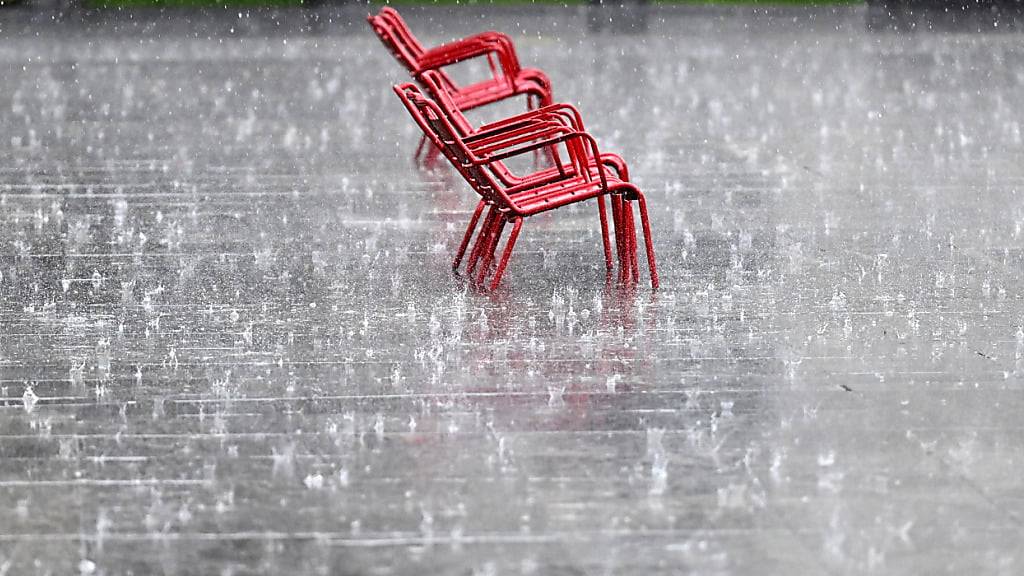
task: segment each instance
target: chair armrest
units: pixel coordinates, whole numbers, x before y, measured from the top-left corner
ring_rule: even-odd
[[[565,143],[571,160],[578,174],[589,177],[591,168],[596,168],[602,185],[606,190],[608,186],[606,169],[600,160],[601,156],[595,139],[589,134],[584,132],[572,131],[514,148],[481,157],[475,153],[471,163],[478,165],[486,165],[547,147]]]
[[[501,137],[496,136],[491,140],[470,145],[470,149],[476,157],[483,161],[497,160],[499,155],[505,158],[526,152],[521,149],[521,145],[529,143],[539,144],[538,148],[548,145],[556,144],[552,139],[572,133],[571,129],[556,123],[544,123],[533,126],[528,126]]]
[[[441,45],[432,50],[447,51],[463,42],[468,43],[479,42],[492,44],[499,48],[502,57],[505,61],[503,68],[507,64],[508,66],[504,73],[510,77],[515,76],[520,72],[521,68],[513,41],[509,36],[503,33],[495,31],[487,31],[469,36],[461,40]]]
[[[485,55],[494,54],[498,56],[498,61],[505,76],[513,79],[519,71],[518,61],[511,45],[499,40],[483,38],[478,35],[446,44],[430,49],[418,58],[417,75],[427,70],[433,70]]]
[[[501,120],[480,126],[477,132],[483,132],[498,129],[513,124],[529,120],[540,116],[556,114],[564,116],[570,123],[575,131],[585,132],[581,115],[578,110],[573,105],[566,103],[558,103],[519,114]]]
[[[544,132],[556,128],[564,128],[573,129],[572,125],[568,126],[561,122],[555,117],[542,116],[537,118],[525,120],[521,122],[486,131],[475,133],[463,139],[469,147],[481,147],[527,132]]]

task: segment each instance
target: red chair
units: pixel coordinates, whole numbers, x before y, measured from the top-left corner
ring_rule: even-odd
[[[468,148],[475,153],[484,154],[513,145],[537,141],[564,133],[585,131],[582,119],[577,109],[569,104],[554,104],[474,129],[469,121],[455,106],[435,71],[427,71],[421,78],[421,82],[431,94],[449,122],[462,138]],[[510,194],[566,178],[575,174],[575,166],[570,162],[563,162],[554,148],[548,147],[549,157],[553,165],[524,177],[517,176],[500,161],[491,162],[487,167]],[[629,182],[628,166],[617,154],[603,153],[599,157],[599,162],[614,171],[619,180]],[[453,269],[457,270],[478,218],[472,220],[453,262]],[[606,256],[606,263],[609,273],[612,268],[610,244],[606,226],[602,226],[602,235]],[[613,217],[617,223],[620,205],[618,196],[612,196]],[[599,208],[605,223],[603,198],[598,198]],[[597,176],[597,164],[592,164],[587,167]],[[617,246],[620,228],[616,226]],[[432,150],[441,150],[435,146]]]
[[[457,109],[464,111],[521,95],[527,95],[528,107],[545,106],[552,102],[550,79],[540,70],[521,67],[512,42],[508,36],[497,32],[485,32],[426,50],[415,37],[397,11],[389,7],[383,7],[377,15],[369,15],[367,19],[373,29],[382,42],[415,78],[419,79],[424,72],[436,71],[445,87],[451,94]],[[486,55],[492,78],[467,86],[458,86],[442,68],[467,60]]]
[[[609,194],[618,205],[614,213],[620,268],[620,278],[638,280],[635,230],[631,202],[635,200],[639,206],[652,287],[658,289],[658,279],[645,198],[636,186],[607,173],[595,140],[588,134],[559,126],[547,126],[531,132],[504,139],[492,146],[470,148],[449,120],[440,105],[427,97],[413,83],[395,86],[395,92],[426,135],[481,197],[459,252],[464,252],[484,208],[490,208],[471,252],[467,266],[471,276],[479,260],[480,268],[476,281],[482,284],[490,270],[505,225],[512,224],[512,230],[496,268],[490,286],[494,290],[499,285],[521,230],[523,220],[530,216],[587,200],[597,199],[605,243],[605,260],[610,264],[611,256],[607,238],[607,219],[603,198]],[[540,149],[562,149],[571,168],[554,180],[535,181],[528,177],[525,184],[514,191],[494,177],[492,167],[503,160]]]

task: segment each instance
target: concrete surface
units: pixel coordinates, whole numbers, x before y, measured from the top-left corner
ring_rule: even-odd
[[[861,10],[656,9],[633,35],[589,34],[584,10],[415,12],[409,22],[429,43],[492,27],[514,33],[524,62],[549,71],[559,98],[579,104],[604,150],[621,152],[650,200],[663,290],[606,287],[592,206],[530,220],[500,292],[471,291],[446,268],[474,199],[446,170],[421,171],[410,161],[418,135],[389,88],[405,76],[363,25],[356,7],[327,18],[243,13],[188,20],[188,13],[96,16],[50,24],[23,10],[0,13],[0,296],[0,575],[87,574],[543,574],[1020,574],[1022,567],[1024,355],[1024,203],[1024,46],[1018,33],[871,33]]]

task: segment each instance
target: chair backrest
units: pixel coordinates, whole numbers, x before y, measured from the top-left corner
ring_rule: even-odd
[[[396,9],[386,6],[380,10],[379,15],[389,21],[396,33],[400,38],[417,56],[421,56],[425,51],[425,49],[412,32],[402,17]]]
[[[463,139],[472,134],[476,129],[455,103],[448,88],[445,76],[436,71],[425,71],[418,78],[420,83],[434,100],[458,134]],[[502,161],[493,161],[486,168],[501,177],[512,176],[512,172]]]
[[[421,74],[418,78],[429,94],[441,108],[453,126],[458,130],[461,137],[467,137],[474,129],[473,125],[457,106],[451,96],[444,77],[437,71],[430,70]]]
[[[473,158],[457,130],[449,121],[446,115],[439,105],[422,93],[415,84],[407,83],[393,87],[396,93],[421,129],[478,194],[486,200],[502,203],[508,199],[485,170],[473,162]]]
[[[417,41],[396,11],[386,6],[376,15],[369,15],[367,19],[375,33],[381,41],[393,55],[410,73],[414,74],[418,71],[420,58],[424,52],[422,45]]]

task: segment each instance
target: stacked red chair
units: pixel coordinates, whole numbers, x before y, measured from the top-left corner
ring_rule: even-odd
[[[496,87],[500,74],[466,89],[455,86],[443,68],[466,54],[492,54],[500,60],[515,54],[510,38],[490,31],[425,52],[394,10],[388,7],[369,19],[378,35],[410,72],[422,88],[410,82],[393,88],[425,136],[480,197],[453,261],[453,270],[458,271],[464,259],[468,277],[483,286],[490,275],[490,289],[498,289],[526,217],[589,200],[597,201],[605,262],[610,277],[613,270],[613,250],[605,198],[609,197],[620,283],[639,281],[638,249],[633,203],[638,206],[651,284],[655,290],[659,285],[645,195],[629,180],[628,167],[619,155],[599,152],[597,141],[586,132],[579,111],[570,104],[551,104],[550,84],[543,73],[531,69],[518,84],[506,82],[500,90]],[[537,100],[538,108],[484,126],[474,127],[462,112],[481,105],[524,94]],[[527,174],[515,174],[503,161],[515,157],[540,152],[551,164]],[[494,260],[505,230],[512,228],[499,259]],[[495,82],[490,89],[478,88]],[[515,70],[522,71],[515,58]],[[415,52],[419,59],[407,56]]]
[[[467,110],[497,102],[508,98],[526,95],[531,108],[535,104],[543,106],[552,103],[550,79],[540,70],[521,67],[511,39],[505,34],[489,31],[426,50],[413,34],[397,11],[389,7],[383,7],[378,14],[368,16],[368,21],[379,38],[401,64],[416,78],[427,71],[437,71],[444,85],[461,110]],[[491,77],[468,86],[459,86],[442,68],[479,57],[486,57]]]

